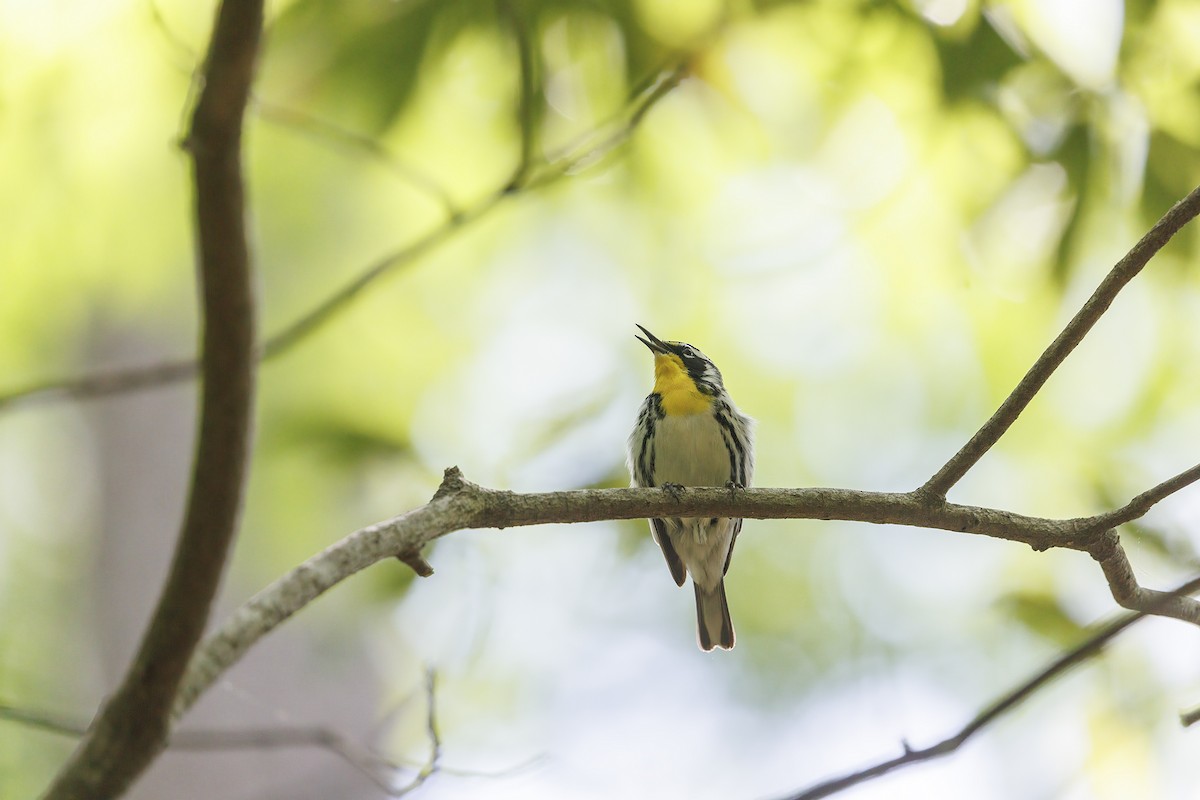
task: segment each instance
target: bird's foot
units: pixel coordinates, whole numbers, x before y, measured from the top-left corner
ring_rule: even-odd
[[[740,490],[745,490],[746,487],[742,484],[732,479],[726,482],[725,487],[729,491],[731,495],[736,495],[736,492]]]
[[[679,501],[682,497],[685,488],[682,484],[668,482],[661,485],[661,489],[672,497],[675,501]]]

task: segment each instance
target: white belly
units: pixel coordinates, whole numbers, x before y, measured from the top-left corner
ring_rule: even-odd
[[[724,577],[724,568],[733,540],[733,533],[736,520],[725,518],[711,520],[706,518],[665,519],[667,532],[675,550],[695,583],[708,591],[714,590]]]
[[[673,483],[685,486],[723,486],[732,478],[730,459],[719,425],[710,412],[692,415],[667,416],[657,421],[655,445],[655,478],[658,485]]]
[[[730,459],[720,426],[710,413],[692,415],[668,416],[657,421],[655,451],[655,476],[657,484],[673,483],[685,486],[724,486],[732,477]],[[675,549],[694,581],[707,590],[713,590],[722,579],[724,566],[732,541],[733,519],[683,518],[666,520],[667,531]]]

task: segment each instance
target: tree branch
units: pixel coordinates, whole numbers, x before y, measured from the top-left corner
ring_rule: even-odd
[[[1082,307],[1038,359],[992,416],[950,460],[917,491],[930,499],[944,499],[946,494],[985,453],[1000,439],[1054,372],[1107,310],[1118,293],[1179,230],[1200,212],[1200,186],[1164,214],[1151,229],[1112,269]]]
[[[585,490],[524,494],[484,488],[467,481],[456,468],[450,468],[432,501],[417,509],[357,531],[296,567],[247,601],[198,649],[177,696],[173,715],[179,719],[208,687],[259,639],[331,587],[377,561],[419,552],[429,543],[453,531],[471,528],[502,528],[542,524],[682,516],[842,520],[929,528],[982,535],[1027,544],[1035,549],[1066,548],[1103,556],[1102,565],[1125,558],[1118,541],[1101,523],[1105,515],[1059,520],[1020,515],[1002,510],[945,503],[931,503],[916,494],[884,493],[822,488],[766,489],[686,488],[674,495],[655,488]],[[1157,613],[1200,623],[1200,603],[1181,596],[1159,607],[1159,593],[1139,588],[1130,573],[1113,592],[1119,603],[1136,602]]]
[[[203,632],[235,530],[246,466],[253,393],[253,307],[240,158],[242,121],[255,66],[263,18],[262,0],[226,0],[219,8],[206,64],[206,81],[195,110],[187,144],[193,158],[199,271],[203,312],[202,357],[203,379],[198,438],[189,497],[171,569],[150,623],[124,679],[48,790],[47,797],[57,800],[117,797],[121,795],[166,744],[172,702],[190,657]]]
[[[1100,565],[1114,598],[1118,604],[1125,608],[1178,619],[1200,625],[1200,604],[1188,597],[1174,593],[1145,589],[1138,584],[1127,556],[1120,544],[1115,531],[1105,531],[1087,550]]]
[[[460,212],[447,191],[438,181],[419,167],[400,157],[375,138],[349,130],[329,121],[303,111],[253,97],[253,107],[261,119],[279,126],[306,134],[334,145],[369,156],[394,173],[402,180],[425,194],[439,205],[450,219]]]
[[[316,726],[276,726],[263,728],[214,729],[202,728],[176,731],[171,735],[168,747],[179,750],[210,751],[287,748],[309,746],[327,749],[343,758],[360,771],[367,771],[366,765],[370,758],[356,754],[353,747],[343,736],[328,728]],[[86,735],[89,727],[85,724],[53,713],[19,708],[8,704],[0,704],[0,719],[53,734],[76,738]]]
[[[1143,516],[1157,503],[1200,479],[1200,463],[1166,480],[1137,496],[1124,506],[1100,516],[1097,521],[1099,526],[1108,529],[1130,522]]]
[[[634,94],[623,123],[615,127],[611,124],[603,125],[581,136],[565,149],[563,154],[548,164],[524,184],[529,188],[540,187],[554,182],[574,171],[593,166],[629,139],[647,115],[660,101],[674,90],[688,73],[690,58],[682,57],[666,64],[653,75],[654,79],[641,86]]]
[[[49,733],[59,735],[76,737],[83,736],[86,732],[87,726],[64,716],[48,712],[26,709],[5,703],[0,703],[0,720],[12,722]]]
[[[431,777],[441,769],[442,744],[437,722],[435,672],[431,669],[426,671],[425,690],[427,706],[426,721],[426,731],[430,745],[430,754],[426,762],[408,784],[397,788],[392,788],[389,793],[391,797],[402,797],[420,788]]]
[[[529,19],[514,4],[517,0],[498,0],[498,8],[501,16],[506,18],[515,41],[519,65],[519,88],[517,110],[517,118],[520,135],[520,147],[518,163],[510,183],[513,188],[521,186],[534,167],[538,125],[540,93],[538,89],[539,81],[535,49],[531,40]]]
[[[283,128],[305,134],[351,151],[363,154],[381,163],[403,181],[425,194],[451,216],[458,212],[451,197],[441,184],[419,167],[394,153],[378,140],[340,126],[332,122],[298,109],[274,103],[251,92],[250,107],[260,119]],[[199,56],[168,22],[157,2],[151,0],[148,4],[152,21],[168,45],[184,60],[193,65]]]
[[[294,321],[266,339],[256,350],[256,358],[265,361],[281,356],[344,310],[369,286],[384,276],[415,261],[464,229],[488,216],[504,201],[552,184],[586,164],[590,165],[625,142],[655,105],[677,85],[685,72],[686,60],[681,59],[650,83],[648,90],[640,87],[631,95],[627,119],[612,133],[612,122],[606,123],[518,182],[511,178],[475,203],[457,210],[438,226],[412,242],[380,258],[351,280]],[[174,359],[155,364],[108,370],[78,377],[43,381],[0,394],[0,411],[70,400],[85,400],[168,385],[192,379],[197,373],[198,363],[191,359]],[[335,136],[321,127],[320,131],[340,140],[345,137]],[[601,141],[594,141],[602,133],[607,133]]]
[[[821,782],[780,800],[816,800],[830,796],[898,769],[952,754],[977,733],[1026,700],[1044,686],[1070,669],[1098,655],[1106,644],[1134,624],[1152,614],[1159,613],[1158,607],[1123,615],[1096,630],[1090,637],[987,707],[957,732],[930,747],[913,750],[906,743],[902,755],[846,775]],[[1195,578],[1173,591],[1160,593],[1163,602],[1180,599],[1200,589],[1200,578]]]

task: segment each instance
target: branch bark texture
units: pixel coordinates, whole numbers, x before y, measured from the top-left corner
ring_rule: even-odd
[[[199,278],[202,302],[202,394],[197,446],[188,501],[171,569],[150,623],[126,675],[45,795],[55,800],[109,798],[121,795],[167,743],[170,710],[183,673],[202,635],[236,527],[243,486],[252,413],[254,362],[253,306],[240,159],[242,123],[259,46],[263,15],[262,0],[226,0],[219,8],[206,64],[204,87],[194,112],[187,147],[193,159]]]
[[[1138,585],[1115,533],[1108,526],[1109,514],[1059,520],[1027,516],[997,509],[931,501],[919,493],[884,493],[825,488],[761,489],[687,488],[675,495],[658,489],[605,489],[523,494],[481,487],[466,480],[456,468],[450,468],[434,498],[425,506],[358,531],[314,556],[257,594],[238,610],[198,650],[181,685],[174,712],[180,718],[209,687],[259,639],[338,582],[376,562],[399,555],[407,561],[433,540],[457,530],[656,517],[685,516],[841,520],[920,527],[981,535],[1027,544],[1035,549],[1066,548],[1089,553],[1100,562],[1115,599],[1126,608],[1200,624],[1200,604],[1191,598],[1145,589]],[[1185,484],[1175,477],[1159,485],[1180,488]],[[1181,476],[1200,473],[1195,467]]]
[[[1200,602],[1176,592],[1162,592],[1140,587],[1115,528],[1140,517],[1161,500],[1200,479],[1200,464],[1140,494],[1121,508],[1087,517],[1054,520],[946,502],[946,494],[1006,432],[1062,363],[1110,306],[1119,292],[1200,209],[1200,187],[1170,209],[1112,270],[986,423],[920,488],[903,494],[820,488],[735,490],[697,487],[673,495],[654,488],[518,494],[476,486],[452,468],[429,504],[354,533],[300,565],[255,596],[198,648],[237,523],[246,466],[256,359],[279,355],[322,325],[382,275],[420,255],[519,192],[550,183],[618,145],[687,73],[686,59],[631,104],[628,120],[595,147],[583,145],[534,171],[529,138],[523,138],[521,163],[512,181],[407,247],[377,262],[303,318],[256,348],[240,157],[242,125],[261,36],[262,0],[224,0],[219,10],[187,145],[194,162],[196,217],[203,316],[201,420],[190,494],[172,567],[157,606],[130,669],[48,791],[49,799],[118,797],[166,745],[172,726],[213,682],[263,636],[335,584],[375,562],[399,557],[422,575],[432,572],[420,553],[432,541],[454,530],[672,516],[813,519],[904,525],[983,535],[1023,543],[1039,550],[1060,547],[1088,553],[1098,563],[1117,603],[1139,613],[1173,617],[1200,625]],[[92,396],[185,379],[195,373],[196,362],[177,361],[150,368],[43,386],[0,398],[0,407],[22,396]],[[896,760],[895,766],[948,752],[1025,695],[998,704],[946,742]],[[524,81],[533,71],[522,51]]]

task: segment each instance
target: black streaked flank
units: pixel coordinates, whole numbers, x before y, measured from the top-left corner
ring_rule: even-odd
[[[730,479],[740,486],[745,486],[747,483],[745,469],[746,455],[744,451],[744,446],[737,435],[733,425],[732,412],[728,405],[722,402],[718,404],[714,411],[715,418],[722,428],[722,433],[731,462]]]
[[[652,446],[655,438],[654,432],[657,421],[663,419],[665,415],[661,405],[661,394],[653,393],[648,396],[639,421],[639,425],[644,421],[646,434],[638,455],[637,466],[641,474],[637,476],[638,484],[649,487],[657,486],[654,479],[656,454]]]

